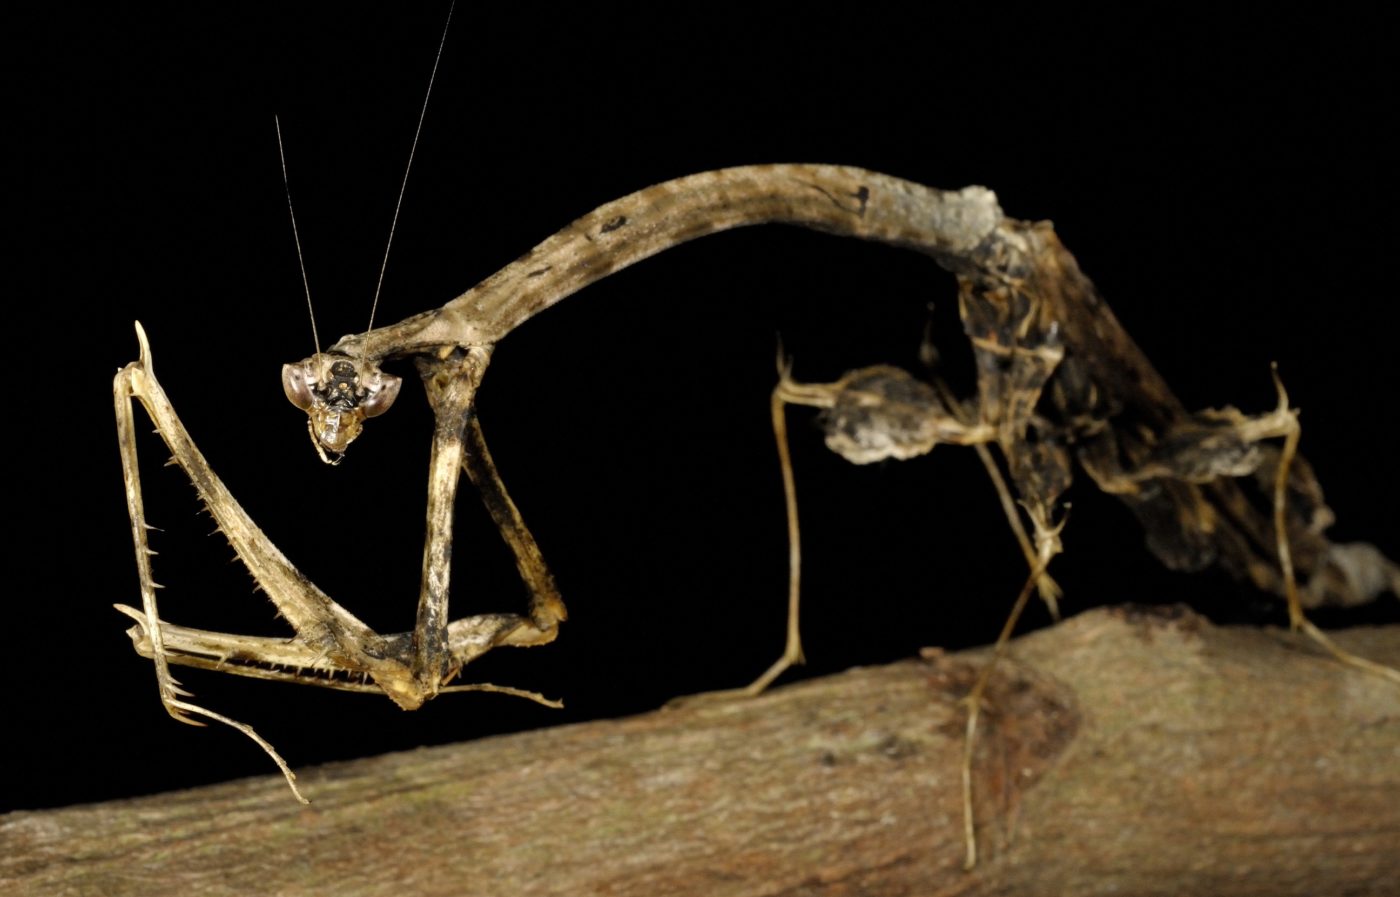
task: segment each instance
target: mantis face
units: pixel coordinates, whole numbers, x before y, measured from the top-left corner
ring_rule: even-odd
[[[359,435],[365,419],[375,417],[387,411],[399,393],[402,381],[400,377],[383,373],[375,364],[338,354],[318,353],[303,361],[284,365],[282,375],[283,387],[289,401],[308,414],[308,429],[318,453],[326,463],[337,463],[348,445]]]

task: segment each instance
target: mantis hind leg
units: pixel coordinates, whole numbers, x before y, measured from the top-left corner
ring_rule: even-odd
[[[1279,398],[1279,413],[1285,413],[1292,424],[1287,430],[1275,473],[1273,501],[1273,520],[1278,556],[1289,614],[1290,626],[1294,631],[1301,631],[1339,661],[1400,684],[1400,671],[1344,650],[1306,617],[1299,593],[1288,534],[1286,506],[1290,471],[1296,455],[1301,433],[1296,411],[1288,408],[1288,396],[1275,368],[1273,375]],[[1400,586],[1400,571],[1389,565],[1392,582],[1388,586],[1393,590]],[[1381,557],[1380,562],[1390,564]]]

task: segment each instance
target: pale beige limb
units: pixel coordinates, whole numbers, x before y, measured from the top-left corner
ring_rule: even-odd
[[[1038,557],[1038,553],[1026,531],[1018,504],[987,443],[976,443],[973,447],[997,494],[1001,508],[1026,561],[1029,569],[1041,568],[1041,573],[1036,582],[1036,588],[1053,621],[1060,621],[1059,598],[1063,596],[1063,591],[1056,581],[1051,577]],[[929,380],[949,408],[959,408],[955,395],[944,379],[934,373]],[[921,347],[921,357],[931,350]]]
[[[365,673],[350,671],[331,662],[296,639],[229,634],[176,625],[163,621],[160,625],[165,650],[172,661],[181,665],[264,680],[326,687],[334,690],[382,695],[384,690]],[[480,621],[488,618],[484,616],[456,621],[449,625],[448,646],[454,655],[471,659],[483,653],[481,646],[498,643],[489,635],[482,637]],[[441,687],[439,693],[478,691],[500,693],[520,697],[556,709],[563,706],[561,702],[532,691],[486,683],[471,683]],[[117,610],[139,623],[129,631],[135,651],[143,657],[155,658],[145,613],[124,605],[114,605]],[[387,643],[407,645],[412,636],[409,632],[385,637]]]
[[[1342,648],[1305,616],[1300,598],[1287,533],[1286,502],[1289,471],[1296,454],[1301,433],[1296,410],[1289,408],[1288,397],[1275,365],[1272,372],[1279,399],[1278,409],[1271,415],[1287,422],[1285,429],[1285,442],[1277,467],[1274,485],[1274,526],[1276,535],[1278,556],[1282,571],[1291,629],[1301,631],[1341,662],[1400,684],[1400,670],[1370,660]]]
[[[1017,597],[993,648],[992,657],[982,665],[974,687],[962,701],[968,707],[961,768],[963,824],[965,853],[964,868],[970,870],[976,866],[978,859],[973,787],[973,754],[976,742],[976,733],[984,696],[996,666],[1003,655],[1030,597],[1054,552],[1048,554],[1033,567]]]

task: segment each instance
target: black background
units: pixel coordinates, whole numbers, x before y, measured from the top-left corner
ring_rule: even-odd
[[[592,207],[661,180],[722,166],[769,161],[841,162],[937,186],[990,185],[1012,217],[1051,220],[1136,339],[1188,405],[1272,406],[1268,364],[1276,359],[1305,423],[1304,445],[1338,514],[1337,538],[1365,538],[1400,556],[1390,425],[1395,405],[1393,37],[1370,22],[1308,19],[1271,10],[1267,21],[1182,18],[1175,9],[1118,20],[894,14],[868,5],[836,18],[703,10],[651,19],[590,8],[567,15],[458,8],[412,171],[378,316],[384,324],[445,302]],[[27,48],[11,65],[20,98],[15,319],[9,334],[10,474],[3,807],[56,806],[274,772],[254,746],[230,730],[183,728],[161,711],[149,663],[134,656],[112,602],[139,604],[108,392],[112,372],[136,356],[132,319],[144,321],[161,381],[214,468],[296,565],[374,628],[398,632],[411,626],[420,562],[429,416],[415,381],[334,470],[320,464],[278,382],[279,365],[312,351],[277,155],[272,115],[279,114],[322,341],[364,328],[396,193],[446,10],[337,3],[259,13],[254,7],[109,12],[21,24]],[[969,357],[956,320],[953,279],[921,256],[796,230],[765,228],[708,237],[613,276],[524,325],[498,347],[479,407],[500,470],[556,573],[572,616],[554,646],[487,656],[466,677],[537,688],[568,703],[561,713],[492,695],[448,696],[410,715],[383,699],[186,671],[180,676],[203,704],[255,725],[295,766],[653,708],[674,695],[746,683],[781,650],[786,570],[781,492],[766,415],[778,334],[809,381],[879,361],[911,366],[930,301],[948,375],[965,382]],[[855,468],[826,453],[806,411],[791,414],[806,540],[806,676],[992,640],[1024,570],[973,453],[946,447],[916,462]],[[163,615],[175,622],[237,632],[285,633],[175,469],[153,437],[141,442]],[[1159,569],[1126,511],[1080,484],[1057,572],[1071,613],[1102,602],[1189,600],[1222,621],[1279,622],[1278,603],[1214,574],[1183,577]],[[524,595],[505,550],[468,492],[459,506],[453,606],[459,614],[521,608]],[[1397,617],[1389,599],[1331,624]]]

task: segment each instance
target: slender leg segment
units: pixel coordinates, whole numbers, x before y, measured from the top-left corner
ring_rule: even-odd
[[[1278,461],[1274,482],[1274,514],[1273,519],[1278,556],[1288,608],[1291,629],[1302,632],[1341,662],[1393,681],[1400,685],[1400,670],[1370,660],[1343,649],[1306,617],[1299,593],[1288,535],[1287,504],[1289,477],[1296,456],[1301,434],[1296,411],[1288,407],[1288,397],[1275,365],[1273,376],[1279,399],[1278,415],[1284,415],[1290,424],[1282,427],[1285,442]],[[1394,571],[1392,566],[1392,573],[1400,586],[1400,571]]]
[[[418,365],[435,419],[429,471],[427,519],[420,594],[413,638],[413,674],[431,696],[457,672],[448,643],[448,609],[455,500],[459,477],[465,458],[464,432],[477,389],[489,358],[487,353],[445,348],[439,355],[419,358]]]
[[[776,661],[748,686],[696,696],[708,699],[739,696],[750,697],[760,694],[779,676],[791,667],[805,662],[801,642],[799,619],[801,556],[800,533],[795,482],[786,427],[786,407],[789,403],[798,404],[822,403],[824,397],[818,392],[805,391],[791,380],[789,363],[780,356],[779,361],[780,379],[771,396],[770,408],[784,491],[789,553],[789,577],[787,627],[784,651]]]
[[[528,618],[519,618],[518,626],[503,643],[521,647],[547,644],[557,637],[559,623],[567,619],[567,611],[538,544],[526,526],[518,509],[504,487],[486,443],[478,417],[473,412],[466,428],[467,446],[464,467],[472,484],[478,491],[494,522],[515,558],[518,572],[529,593],[530,605]]]
[[[470,660],[496,646],[528,647],[553,642],[567,613],[539,548],[497,473],[473,406],[475,394],[490,358],[487,349],[451,349],[417,361],[436,420],[430,467],[427,536],[413,653],[414,674],[428,691],[435,695]],[[487,614],[448,624],[448,607],[455,498],[462,469],[467,474],[512,553],[530,597],[530,615]]]

